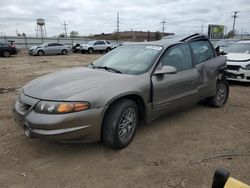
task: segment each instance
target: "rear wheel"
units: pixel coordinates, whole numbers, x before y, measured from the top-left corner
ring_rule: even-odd
[[[88,51],[89,54],[93,54],[94,50],[91,48],[89,48]]]
[[[63,55],[67,55],[68,51],[67,53],[67,50],[63,49],[65,50],[62,50],[61,54]]]
[[[112,105],[110,107],[105,115],[102,130],[102,140],[104,144],[114,149],[120,149],[124,148],[130,144],[134,137],[139,120],[138,115],[138,108],[135,102],[131,100],[126,99],[122,99],[122,100],[116,102]]]
[[[111,48],[109,46],[106,50],[106,52],[112,51],[111,50]]]
[[[220,107],[226,104],[229,94],[229,87],[228,82],[224,79],[225,80],[221,80],[217,82],[216,94],[213,96],[207,99],[206,100],[207,103],[212,106],[216,107]]]
[[[43,56],[44,55],[44,51],[40,50],[39,50],[37,54],[40,56]]]
[[[10,55],[9,51],[4,51],[3,54],[4,57],[10,57]]]

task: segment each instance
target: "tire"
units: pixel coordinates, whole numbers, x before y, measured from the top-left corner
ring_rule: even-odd
[[[26,125],[24,128],[24,132],[27,137],[30,138],[36,138],[36,136],[31,132],[30,127],[29,129]]]
[[[228,82],[224,79],[217,82],[216,90],[216,94],[215,95],[211,97],[206,99],[206,103],[210,105],[210,106],[217,107],[221,107],[225,105],[228,99],[229,93],[229,86]]]
[[[40,50],[36,53],[40,56],[43,56],[44,55],[44,51],[42,50]]]
[[[89,54],[93,54],[94,52],[93,48],[89,48],[88,51]]]
[[[106,50],[107,53],[112,50],[111,49],[109,46]]]
[[[10,57],[10,52],[8,51],[4,51],[3,54],[4,57]]]
[[[64,49],[65,50],[62,50],[61,54],[63,55],[67,55],[68,51]]]
[[[124,148],[130,144],[135,134],[137,126],[139,121],[138,108],[135,102],[131,100],[125,99],[123,99],[118,101],[111,105],[106,114],[104,118],[102,129],[102,142],[109,147],[113,149],[120,149]]]

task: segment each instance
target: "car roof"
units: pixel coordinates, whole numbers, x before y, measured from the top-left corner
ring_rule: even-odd
[[[129,43],[130,44],[138,44],[153,45],[157,45],[165,47],[167,47],[174,44],[181,43],[185,42],[198,40],[203,39],[207,39],[207,37],[203,35],[196,33],[197,34],[189,35],[175,35],[164,37],[163,38],[163,39],[156,41],[145,42],[141,42]]]

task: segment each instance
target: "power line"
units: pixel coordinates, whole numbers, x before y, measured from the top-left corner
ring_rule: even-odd
[[[233,39],[235,32],[235,23],[237,16],[238,12],[236,11],[234,11],[234,15],[232,16],[233,18],[233,24],[232,37]]]
[[[119,16],[119,12],[117,12],[117,42],[119,38],[119,33],[120,25]]]
[[[67,25],[65,21],[64,20],[63,29],[64,27],[65,37],[67,37],[67,27],[68,23]]]
[[[162,33],[164,33],[165,29],[165,24],[167,23],[164,18],[162,22],[160,22],[162,25]]]
[[[201,30],[201,34],[203,34],[203,28],[205,27],[202,23]]]

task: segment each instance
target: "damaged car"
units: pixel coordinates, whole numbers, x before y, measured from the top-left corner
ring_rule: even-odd
[[[250,82],[250,41],[240,41],[231,46],[226,50],[225,50],[227,58],[227,79],[229,80],[243,82]]]
[[[200,101],[204,101],[214,107],[221,107],[228,101],[229,87],[224,74],[224,70],[226,66],[226,56],[218,56],[208,39],[204,35],[195,34],[181,38],[177,37],[170,40],[163,40],[152,42],[130,43],[115,49],[101,57],[86,67],[78,67],[49,74],[36,79],[26,84],[22,89],[15,103],[13,110],[14,119],[21,126],[28,137],[42,137],[63,142],[92,142],[101,140],[106,145],[115,149],[121,149],[129,145],[133,139],[139,122],[149,123],[160,116],[194,105]]]

